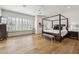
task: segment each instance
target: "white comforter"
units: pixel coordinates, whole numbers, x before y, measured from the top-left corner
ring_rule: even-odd
[[[44,30],[45,32],[54,33],[59,34],[59,30]],[[61,30],[61,36],[63,37],[68,33],[67,30]]]

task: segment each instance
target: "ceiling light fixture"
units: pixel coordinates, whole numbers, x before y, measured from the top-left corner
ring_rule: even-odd
[[[22,7],[28,7],[26,5],[22,5]]]

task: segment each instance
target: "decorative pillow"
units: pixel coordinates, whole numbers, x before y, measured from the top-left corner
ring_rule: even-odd
[[[59,25],[54,25],[54,30],[59,30]],[[61,31],[63,27],[61,25]]]

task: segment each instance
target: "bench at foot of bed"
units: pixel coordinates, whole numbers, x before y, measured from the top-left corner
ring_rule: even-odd
[[[53,41],[55,40],[55,36],[48,34],[41,34],[45,37],[48,37],[52,40],[50,41],[54,40]]]

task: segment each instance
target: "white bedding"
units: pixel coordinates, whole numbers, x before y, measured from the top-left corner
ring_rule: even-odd
[[[59,30],[44,30],[45,32],[54,33],[59,34]],[[63,37],[68,33],[67,30],[61,30],[61,36]]]

